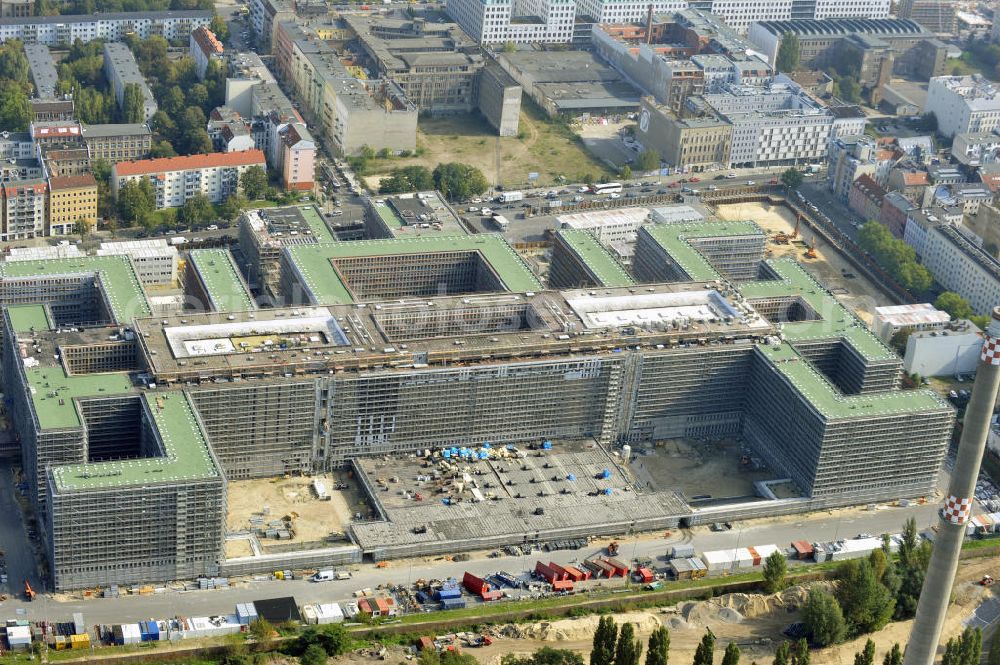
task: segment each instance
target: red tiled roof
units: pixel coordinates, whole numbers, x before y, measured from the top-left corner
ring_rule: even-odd
[[[51,190],[71,189],[90,186],[97,187],[97,182],[92,174],[82,174],[84,175],[53,177],[49,178],[49,185]]]
[[[929,185],[928,174],[922,170],[917,172],[908,172],[903,174],[903,181],[905,186]]]
[[[980,174],[980,178],[982,182],[990,191],[995,192],[1000,188],[1000,174],[992,174],[988,175]]]
[[[873,179],[867,174],[863,174],[855,181],[853,186],[870,199],[882,199],[886,193],[884,189]]]
[[[202,169],[206,168],[243,166],[259,164],[264,166],[265,158],[263,151],[253,150],[224,153],[212,153],[200,155],[151,159],[117,163],[113,168],[113,172],[116,177],[159,173],[164,172]]]
[[[218,54],[222,54],[224,50],[223,46],[214,33],[205,26],[200,26],[192,32],[192,37],[198,45],[202,52],[207,55]]]

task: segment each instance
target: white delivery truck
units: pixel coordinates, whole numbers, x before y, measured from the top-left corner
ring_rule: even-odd
[[[496,201],[502,203],[509,203],[524,200],[524,194],[519,191],[508,191],[502,193],[496,197]]]

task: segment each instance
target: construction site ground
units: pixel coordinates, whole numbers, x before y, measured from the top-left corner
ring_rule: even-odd
[[[433,170],[439,163],[458,162],[477,167],[491,185],[498,183],[510,188],[562,184],[557,178],[562,176],[571,182],[594,181],[604,175],[613,175],[604,164],[589,153],[579,141],[574,138],[570,129],[547,119],[535,108],[526,104],[522,106],[518,137],[497,137],[495,130],[479,115],[473,114],[420,118],[418,123],[417,144],[421,154],[414,157],[370,160],[366,184],[377,191],[377,185],[382,176],[394,168],[412,165],[421,165]],[[536,181],[530,182],[527,175],[532,172],[540,174]]]
[[[636,624],[638,636],[645,642],[652,630],[663,624],[670,630],[670,662],[691,662],[696,647],[707,627],[716,635],[716,653],[721,653],[730,641],[736,641],[742,652],[741,662],[771,662],[776,649],[785,638],[782,633],[790,624],[801,620],[800,606],[807,592],[800,586],[772,596],[730,594],[706,601],[680,603],[673,607],[615,615],[617,622],[629,621]],[[466,651],[486,665],[498,665],[504,654],[528,654],[543,646],[578,651],[586,658],[592,646],[592,638],[598,616],[498,627],[490,631],[498,637],[491,646]],[[969,616],[980,603],[998,592],[994,589],[985,589],[975,583],[986,573],[996,574],[997,561],[990,559],[974,559],[961,562],[955,590],[955,603],[950,606],[942,642],[959,634],[963,628],[962,621]],[[890,623],[882,630],[870,636],[863,636],[836,646],[813,651],[812,661],[826,665],[852,665],[855,653],[862,650],[868,637],[875,641],[877,650],[876,662],[880,662],[895,642],[905,646],[913,621]]]
[[[753,470],[741,463],[743,455],[739,443],[732,439],[716,441],[701,441],[690,439],[661,440],[647,450],[652,454],[635,453],[630,468],[635,477],[637,487],[661,491],[679,491],[687,498],[708,495],[714,498],[754,496],[754,481],[773,479],[775,475],[765,470]]]
[[[228,502],[227,529],[229,533],[244,532],[251,529],[251,515],[264,513],[264,523],[292,516],[293,538],[282,543],[310,543],[343,538],[348,524],[357,512],[368,513],[356,482],[345,471],[305,477],[297,476],[248,480],[236,480],[228,482]],[[313,478],[322,479],[331,498],[325,501],[319,499],[311,488]],[[229,552],[230,547],[227,543],[227,556],[243,556],[248,554],[239,543],[244,541],[233,543],[234,553]],[[334,490],[338,482],[348,486],[347,490]],[[261,539],[261,544],[273,544],[279,541]]]
[[[813,235],[803,222],[801,226],[798,239],[783,245],[772,241],[778,233],[793,234],[795,227],[795,214],[786,206],[774,206],[764,203],[749,202],[745,203],[719,205],[716,210],[718,217],[727,220],[753,220],[766,232],[769,238],[766,254],[768,258],[792,257],[799,261],[820,283],[831,291],[837,299],[867,323],[871,322],[875,307],[893,304],[880,289],[857,271],[838,251]],[[816,242],[817,259],[806,259],[807,243]]]

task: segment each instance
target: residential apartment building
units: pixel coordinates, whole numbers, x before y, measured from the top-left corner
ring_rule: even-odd
[[[33,98],[51,100],[56,98],[56,87],[58,76],[52,56],[47,46],[37,43],[25,43],[24,52],[28,62],[29,72],[33,86]]]
[[[870,220],[877,221],[880,216],[883,200],[886,194],[885,190],[868,175],[862,175],[852,184],[848,197],[848,204],[850,209],[866,221]]]
[[[124,108],[126,86],[132,85],[137,86],[142,96],[144,120],[148,122],[158,109],[154,96],[140,70],[132,52],[125,43],[105,43],[104,48],[104,73],[111,86],[115,96],[119,109]]]
[[[364,147],[394,151],[415,150],[418,109],[393,81],[384,79],[360,80],[349,73],[332,47],[325,42],[311,37],[297,23],[285,22],[275,27],[274,36],[275,69],[289,87],[294,90],[314,136],[328,143],[328,148],[338,155],[358,155]]]
[[[904,237],[906,223],[909,213],[915,207],[911,201],[898,192],[889,192],[883,197],[880,213],[878,218],[880,222],[888,228],[895,238],[901,239]]]
[[[117,163],[112,167],[111,188],[115,199],[124,184],[131,181],[148,180],[152,183],[156,192],[156,205],[157,209],[182,206],[188,198],[198,193],[205,194],[212,203],[219,203],[239,190],[239,177],[250,166],[266,167],[265,155],[259,149],[242,152],[223,153],[143,160]]]
[[[1000,301],[1000,261],[981,248],[958,226],[950,224],[940,224],[929,230],[925,240],[922,255],[922,263],[945,289],[956,292],[968,301],[976,314],[988,314]]]
[[[656,151],[664,162],[672,167],[688,167],[698,170],[714,167],[728,167],[731,162],[731,144],[733,136],[733,126],[721,117],[710,115],[691,118],[680,118],[664,105],[657,104],[651,97],[642,98],[636,137],[643,146]]]
[[[843,202],[847,202],[851,185],[862,175],[868,175],[880,185],[885,184],[894,160],[894,151],[878,144],[867,135],[837,137],[831,141],[829,147],[829,155],[827,175],[827,183],[830,190]]]
[[[84,43],[99,39],[108,42],[119,42],[129,33],[141,39],[159,34],[170,42],[181,38],[186,40],[191,31],[201,25],[209,26],[213,12],[209,10],[177,10],[173,11],[127,12],[86,15],[34,16],[0,18],[0,43],[15,39],[52,46],[68,47],[78,40]]]
[[[81,134],[83,142],[88,149],[92,160],[102,159],[112,164],[121,161],[132,161],[147,157],[151,149],[152,132],[147,124],[94,124],[96,125],[81,125]]]
[[[189,53],[195,63],[196,70],[200,79],[204,80],[209,62],[214,60],[221,63],[224,53],[224,47],[213,32],[207,26],[199,26],[191,32],[189,43]]]
[[[993,164],[1000,161],[1000,135],[994,131],[984,132],[956,133],[952,142],[951,153],[953,158],[961,164],[970,167],[977,167],[987,164]]]
[[[47,219],[47,195],[48,187],[45,179],[35,179],[11,181],[0,183],[0,200],[2,207],[0,214],[0,241],[5,242],[35,238],[45,235]]]
[[[250,11],[249,16],[251,26],[257,38],[257,43],[262,52],[269,53],[272,47],[274,28],[280,23],[286,21],[293,21],[297,18],[293,3],[286,0],[252,0],[249,4]]]
[[[311,191],[314,185],[316,144],[304,123],[288,123],[280,133],[281,153],[281,174],[283,185],[286,190]]]
[[[98,186],[93,174],[87,174],[64,177],[50,177],[48,181],[48,227],[46,235],[56,236],[63,235],[71,235],[77,232],[77,223],[82,224],[91,229],[96,228],[98,213]]]
[[[942,76],[932,78],[928,86],[927,98],[924,110],[929,113],[934,113],[938,123],[938,132],[947,137],[953,137],[957,134],[991,132],[1000,125],[1000,90],[991,82],[978,75],[971,76]]]

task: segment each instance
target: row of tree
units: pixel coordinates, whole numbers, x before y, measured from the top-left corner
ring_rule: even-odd
[[[21,40],[10,40],[0,45],[0,127],[7,131],[26,131],[30,120],[30,111],[28,102],[31,89],[31,85],[28,80],[28,64]]]
[[[478,168],[462,163],[452,162],[439,164],[432,171],[424,166],[416,165],[394,168],[380,183],[379,192],[384,193],[395,193],[437,189],[450,201],[462,201],[485,192],[490,187],[483,173]]]
[[[917,262],[915,250],[903,240],[895,238],[886,226],[874,221],[870,221],[860,228],[858,236],[858,245],[870,254],[875,261],[901,286],[914,294],[922,294],[932,286],[932,276],[926,268]]]
[[[836,586],[832,593],[819,589],[811,589],[803,610],[803,620],[807,634],[813,643],[819,646],[831,645],[853,637],[880,630],[891,620],[906,620],[914,616],[930,555],[930,544],[918,536],[915,521],[911,518],[905,522],[897,559],[892,560],[887,537],[881,549],[875,551],[866,559],[845,561],[838,569]]]
[[[211,10],[214,6],[212,0],[36,0],[36,14],[43,16],[68,15],[119,12],[144,12],[174,10],[190,10],[194,9]]]

